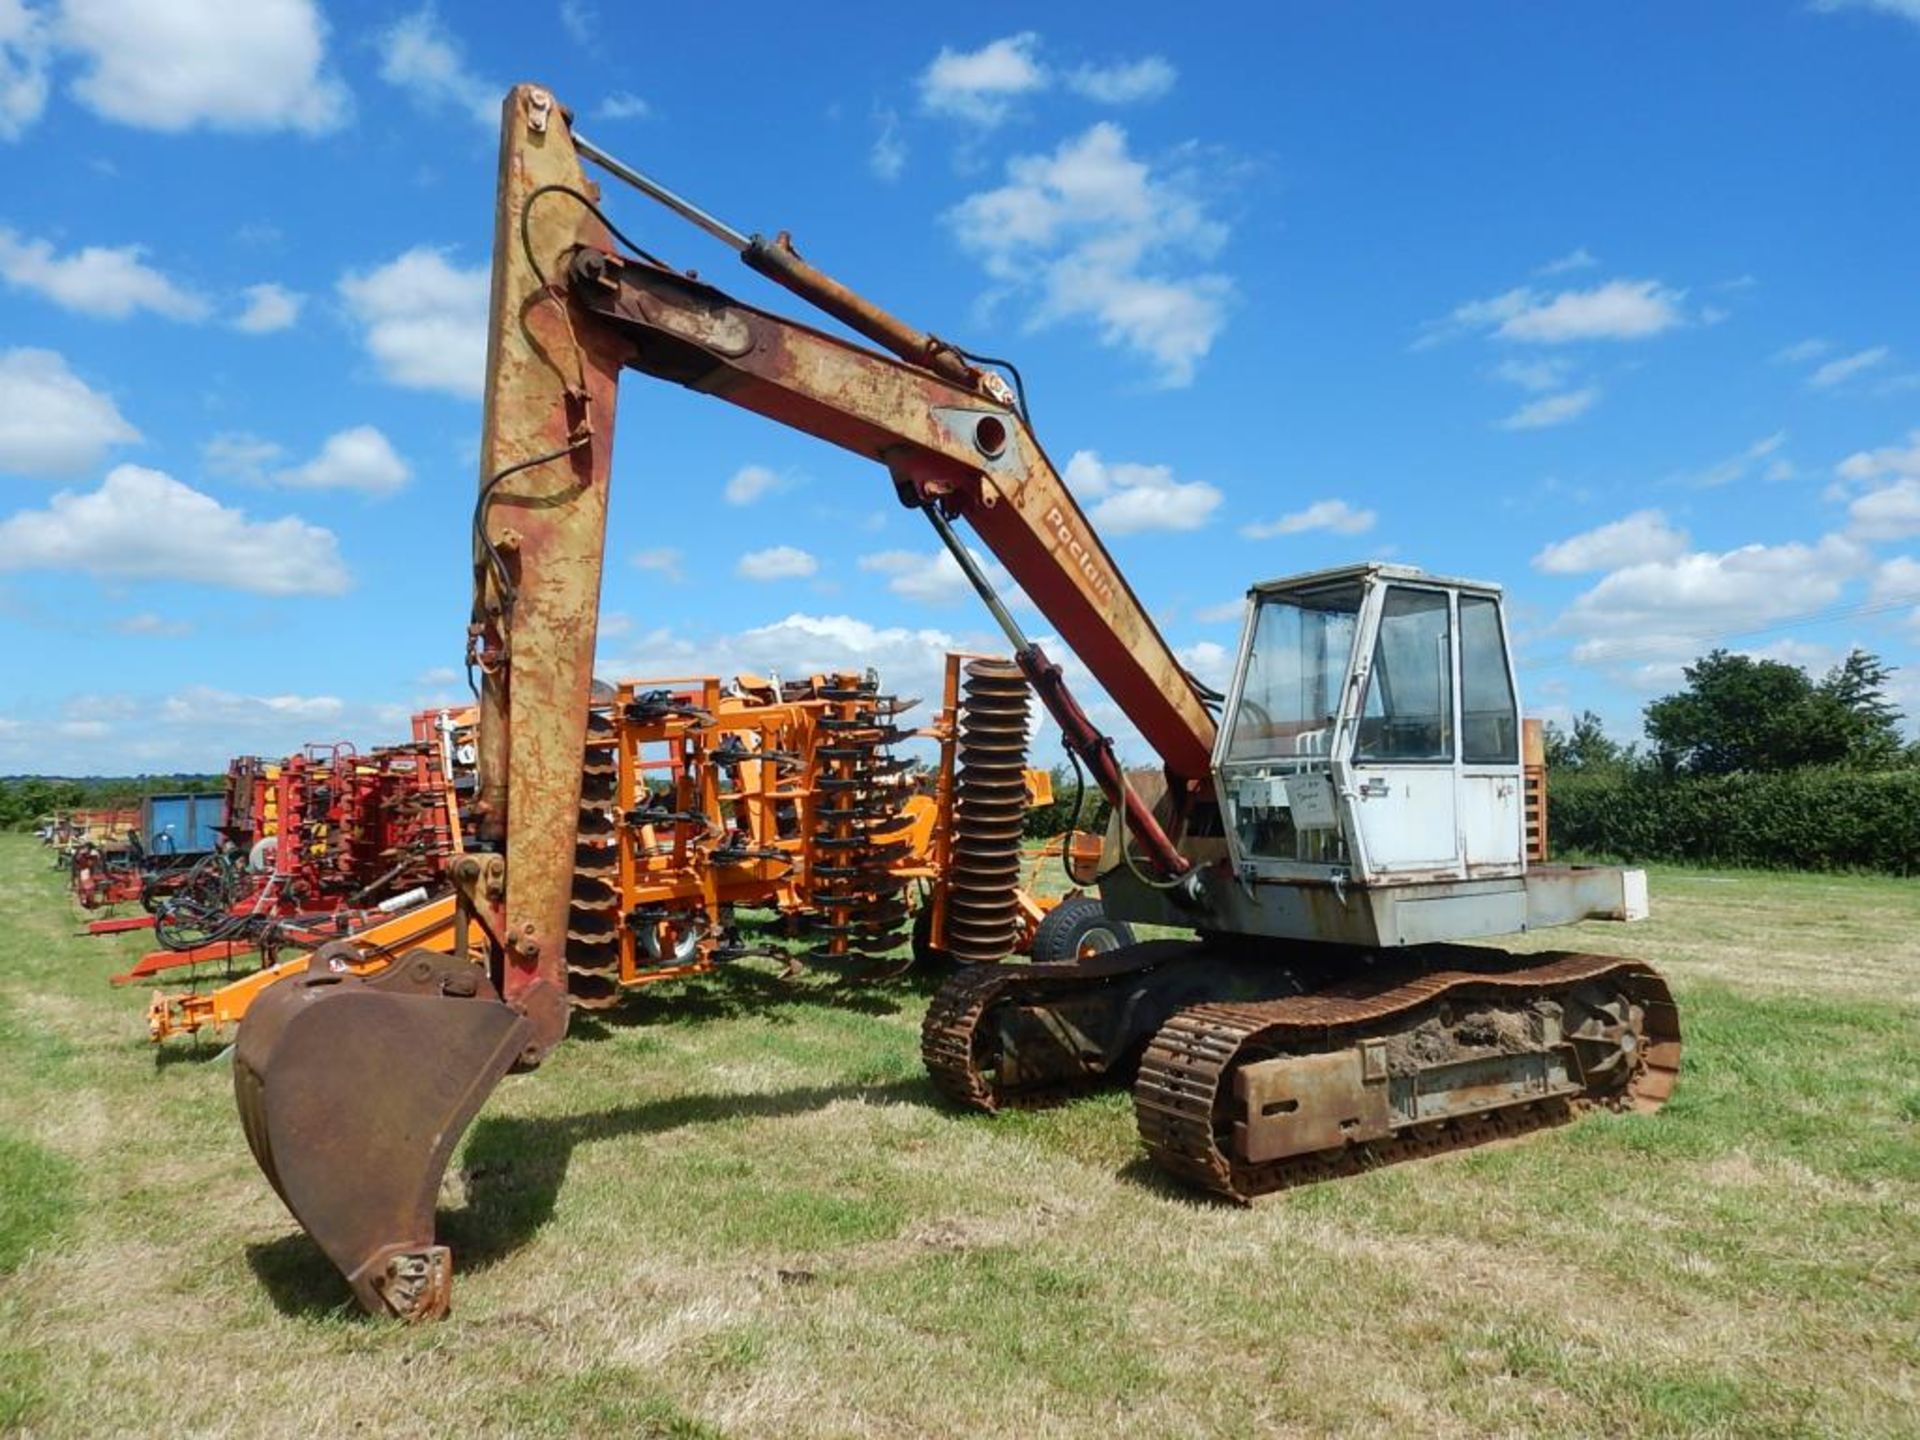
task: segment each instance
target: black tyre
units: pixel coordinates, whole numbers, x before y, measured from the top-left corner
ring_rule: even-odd
[[[1103,952],[1136,943],[1135,935],[1128,923],[1108,918],[1100,900],[1089,895],[1067,898],[1046,914],[1036,928],[1031,954],[1035,963],[1052,963],[1072,961],[1086,954]]]

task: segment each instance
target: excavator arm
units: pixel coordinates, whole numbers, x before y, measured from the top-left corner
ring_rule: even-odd
[[[503,106],[480,483],[472,515],[473,603],[467,654],[481,691],[477,847],[449,866],[458,898],[458,957],[477,926],[492,960],[486,974],[462,960],[415,951],[375,976],[345,976],[322,969],[271,989],[249,1010],[236,1043],[236,1092],[250,1144],[271,1182],[370,1310],[416,1320],[444,1313],[450,1300],[451,1255],[434,1241],[434,1199],[456,1141],[507,1069],[534,1067],[566,1032],[565,945],[619,377],[627,369],[695,389],[868,458],[887,469],[900,502],[922,510],[1007,633],[1021,667],[1152,866],[1171,880],[1190,868],[1160,820],[1130,789],[1111,747],[1075,700],[1060,669],[1024,634],[951,523],[963,519],[1138,728],[1167,770],[1172,829],[1207,786],[1215,720],[1039,444],[1006,382],[952,346],[907,326],[806,264],[786,239],[748,239],[591,147],[543,88],[520,85]],[[881,347],[871,349],[741,302],[688,274],[619,248],[580,164],[586,153],[734,247],[745,262]]]

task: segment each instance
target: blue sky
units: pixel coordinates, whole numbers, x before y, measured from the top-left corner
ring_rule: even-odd
[[[230,753],[399,737],[409,708],[459,697],[498,98],[517,79],[549,84],[592,138],[747,230],[791,229],[809,258],[920,325],[1021,364],[1039,431],[1172,642],[1198,672],[1219,678],[1249,581],[1377,556],[1506,583],[1529,708],[1552,717],[1592,706],[1618,734],[1714,640],[1822,668],[1859,643],[1902,665],[1897,698],[1920,710],[1920,0],[1737,0],[1716,4],[1279,4],[1173,25],[1163,5],[1058,6],[992,21],[894,6],[838,6],[799,29],[788,7],[642,9],[605,0],[421,7],[292,0],[0,0],[0,772],[217,768]],[[927,694],[947,645],[992,645],[984,616],[876,469],[707,400],[634,377],[623,388],[600,667],[607,676],[877,664],[895,688]],[[615,215],[638,241],[760,303],[791,304],[695,231],[612,185]]]

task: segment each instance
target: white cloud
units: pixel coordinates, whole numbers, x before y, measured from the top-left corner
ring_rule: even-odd
[[[257,522],[156,470],[122,464],[111,471],[97,491],[56,493],[46,509],[22,511],[0,521],[0,569],[82,571],[103,580],[170,580],[222,586],[265,595],[340,594],[351,584],[333,533],[292,516]]]
[[[1666,559],[1631,564],[1612,571],[1574,601],[1556,627],[1585,637],[1572,653],[1582,663],[1615,664],[1628,660],[1676,662],[1697,655],[1709,643],[1701,637],[1761,632],[1774,622],[1818,612],[1835,604],[1848,582],[1871,569],[1871,559],[1862,547],[1843,536],[1829,535],[1814,544],[1749,545],[1723,552],[1689,552]],[[1655,667],[1638,676],[1646,683],[1668,683],[1665,670]]]
[[[622,90],[613,92],[602,100],[596,109],[597,116],[612,121],[646,118],[652,114],[652,106],[644,98],[630,92]]]
[[[944,47],[918,80],[922,106],[927,112],[960,119],[987,129],[1007,119],[1019,97],[1046,88],[1049,75],[1036,57],[1040,37],[1031,31],[996,39],[976,51],[960,52]]]
[[[1070,72],[1064,77],[1068,88],[1085,97],[1100,103],[1120,105],[1156,99],[1168,93],[1177,81],[1177,71],[1171,63],[1156,54],[1129,62],[1118,62],[1105,66],[1084,65]]]
[[[781,475],[767,467],[756,464],[748,464],[737,470],[724,487],[724,500],[730,505],[745,506],[753,503],[764,495],[786,488],[787,483]]]
[[[858,569],[887,576],[888,590],[901,597],[923,603],[942,606],[956,604],[974,597],[972,585],[952,555],[944,549],[929,552],[895,549],[866,554],[857,558]],[[1027,608],[1031,604],[1002,566],[969,547],[969,553],[1010,608]]]
[[[1856,497],[1849,505],[1849,532],[1858,538],[1874,541],[1900,540],[1920,534],[1920,478],[1905,478]]]
[[[506,87],[483,78],[468,69],[459,42],[444,28],[434,7],[429,4],[389,26],[379,38],[381,79],[406,91],[414,104],[427,111],[450,109],[489,130],[497,129]]]
[[[351,314],[362,328],[362,340],[386,380],[408,388],[438,390],[465,398],[478,398],[484,386],[489,278],[487,267],[461,268],[449,263],[442,251],[421,245],[367,273],[348,272],[337,286]]]
[[[1176,648],[1175,657],[1185,669],[1205,684],[1224,691],[1230,681],[1236,656],[1233,650],[1211,641],[1200,641],[1190,645]]]
[[[1829,489],[1829,499],[1853,494],[1849,507],[1850,533],[1862,539],[1878,541],[1902,539],[1920,532],[1920,428],[1910,432],[1904,446],[1898,444],[1850,454],[1836,466],[1837,484]]]
[[[334,433],[325,440],[319,453],[304,464],[276,472],[272,477],[274,483],[293,488],[316,489],[350,489],[377,496],[391,495],[404,487],[410,478],[410,469],[380,430],[368,424]]]
[[[369,424],[342,430],[328,437],[317,454],[303,464],[274,468],[286,453],[283,446],[246,432],[220,432],[201,445],[202,462],[207,472],[255,484],[319,490],[357,490],[371,496],[388,496],[405,487],[411,477],[410,466],[397,454],[383,432]]]
[[[1672,526],[1660,510],[1641,510],[1618,520],[1544,547],[1531,561],[1535,569],[1554,574],[1573,574],[1619,569],[1641,563],[1672,561],[1687,552],[1688,534]]]
[[[1503,338],[1542,343],[1559,343],[1597,339],[1628,340],[1648,337],[1683,323],[1680,306],[1683,295],[1651,280],[1616,280],[1587,291],[1563,291],[1547,300],[1535,300],[1502,321],[1496,333]]]
[[[868,156],[869,169],[876,177],[889,182],[897,180],[904,171],[908,157],[908,147],[901,133],[898,113],[893,109],[883,107],[875,110],[874,119],[879,128]]]
[[[207,316],[207,302],[143,262],[144,247],[133,245],[118,247],[89,246],[64,256],[56,255],[49,241],[24,239],[10,229],[0,227],[0,274],[10,286],[34,292],[66,309],[98,318],[123,319],[143,309],[177,320],[194,321]]]
[[[1875,572],[1869,597],[1871,603],[1882,604],[1920,602],[1920,559],[1910,556],[1897,556],[1882,562]]]
[[[285,453],[282,446],[246,432],[219,432],[202,444],[201,453],[203,466],[209,473],[256,482],[263,481],[266,468]]]
[[[1522,406],[1499,422],[1500,429],[1525,430],[1547,428],[1571,422],[1590,410],[1601,394],[1597,386],[1588,386],[1579,390],[1544,396]]]
[[[1079,499],[1094,502],[1088,516],[1098,531],[1113,535],[1157,531],[1189,531],[1203,526],[1223,499],[1222,491],[1206,482],[1176,480],[1170,467],[1129,462],[1103,462],[1095,451],[1075,451],[1065,470],[1064,479]]]
[[[1237,597],[1233,600],[1202,607],[1194,611],[1193,619],[1201,623],[1220,623],[1229,621],[1238,622],[1244,618],[1247,603],[1244,597]]]
[[[1134,352],[1150,362],[1162,387],[1191,384],[1197,365],[1225,325],[1232,284],[1224,275],[1186,267],[1213,259],[1229,234],[1196,196],[1193,175],[1156,169],[1129,153],[1125,131],[1105,121],[1062,143],[1052,154],[1018,156],[1007,163],[1008,184],[971,195],[945,216],[963,249],[977,256],[1005,299],[1031,295],[1030,329],[1074,319],[1094,323],[1103,344]]]
[[[429,688],[450,686],[456,684],[463,678],[460,671],[450,666],[432,666],[422,671],[413,679],[416,686]]]
[[[1583,245],[1568,253],[1535,269],[1534,275],[1545,277],[1591,268],[1600,263]]]
[[[1790,478],[1794,472],[1791,462],[1777,455],[1787,438],[1786,431],[1778,431],[1755,442],[1741,451],[1718,462],[1695,474],[1684,476],[1687,482],[1699,488],[1715,488],[1743,480],[1753,467],[1763,460],[1773,457],[1764,472],[1767,479],[1776,481]]]
[[[44,111],[49,89],[47,68],[50,38],[43,12],[27,7],[22,0],[0,0],[0,139],[17,141]]]
[[[1820,338],[1807,338],[1780,348],[1771,357],[1775,363],[1788,364],[1804,363],[1817,358],[1833,349],[1831,342]]]
[[[787,545],[778,545],[742,555],[736,565],[736,573],[744,578],[763,582],[808,577],[817,573],[819,566],[817,559],[806,550]]]
[[[1857,486],[1888,478],[1920,478],[1920,427],[1909,432],[1907,446],[1895,445],[1850,454],[1836,466],[1836,474],[1842,482]]]
[[[1377,521],[1377,511],[1355,507],[1341,499],[1325,499],[1313,503],[1304,509],[1271,521],[1246,523],[1239,532],[1247,538],[1262,539],[1321,530],[1344,535],[1357,535],[1370,530]]]
[[[680,583],[684,578],[682,563],[682,551],[673,547],[656,547],[635,552],[630,558],[633,566],[637,569],[657,574],[671,583]]]
[[[1526,285],[1487,299],[1470,301],[1456,307],[1445,320],[1429,325],[1417,346],[1424,347],[1458,334],[1480,331],[1501,339],[1530,343],[1555,344],[1601,340],[1626,341],[1649,338],[1687,322],[1682,305],[1686,294],[1651,280],[1616,279],[1586,290],[1564,290],[1548,295]]]
[[[22,706],[22,718],[0,717],[0,768],[31,768],[70,774],[124,773],[136,769],[154,773],[219,770],[233,753],[286,754],[323,735],[368,746],[399,741],[407,734],[408,707],[387,703],[349,701],[336,696],[287,693],[254,696],[200,683],[160,696],[119,693],[83,693],[68,696],[53,714]]]
[[[596,30],[600,22],[600,17],[596,8],[582,0],[561,0],[558,11],[562,26],[575,43],[584,46],[592,46],[596,38]]]
[[[286,694],[271,696],[248,696],[205,686],[192,686],[163,700],[158,708],[158,718],[167,724],[203,726],[217,724],[245,730],[277,722],[322,723],[337,720],[347,707],[339,697]]]
[[[1920,23],[1920,0],[1814,0],[1813,9],[1828,12],[1848,8],[1869,9]]]
[[[179,725],[158,725],[160,703],[150,696],[93,693],[69,696],[60,706],[60,719],[34,713],[40,706],[23,707],[24,718],[0,717],[0,765],[67,775],[123,773],[136,768],[151,773],[218,771],[235,749],[233,732],[210,727],[203,733]],[[308,737],[295,733],[282,745],[251,745],[264,753],[287,753]]]
[[[1819,389],[1834,388],[1862,372],[1885,362],[1891,355],[1891,349],[1885,345],[1868,348],[1827,362],[1815,370],[1806,380],[1809,387]]]
[[[918,80],[922,110],[963,121],[985,130],[999,126],[1014,114],[1022,98],[1049,89],[1057,78],[1072,92],[1100,104],[1121,105],[1157,99],[1170,91],[1179,77],[1173,64],[1157,54],[1103,65],[1083,64],[1057,77],[1039,58],[1040,37],[1032,31],[999,38],[973,51],[957,51],[944,47]]]
[[[126,421],[109,395],[94,390],[69,370],[63,356],[48,349],[23,348],[0,351],[0,471],[32,476],[71,477],[94,467],[112,445],[139,442],[141,433]]]
[[[62,47],[78,54],[87,67],[72,85],[73,96],[97,114],[132,126],[174,133],[202,126],[215,130],[327,132],[346,122],[352,104],[347,89],[325,66],[326,22],[313,0],[163,0],[62,0],[56,38]]]
[[[1497,364],[1492,371],[1495,377],[1535,393],[1557,390],[1565,383],[1572,370],[1570,362],[1560,357],[1543,357],[1525,360],[1515,357],[1508,357]]]
[[[289,328],[297,322],[305,297],[275,282],[267,282],[248,286],[245,290],[246,304],[243,312],[232,321],[234,328],[248,334],[268,334]]]
[[[115,622],[114,627],[119,633],[136,636],[167,638],[179,637],[191,633],[193,626],[188,622],[170,619],[151,611],[132,614]]]

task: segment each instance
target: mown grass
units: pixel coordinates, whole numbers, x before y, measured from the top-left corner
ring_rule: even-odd
[[[819,974],[790,986],[762,967],[638,996],[622,1013],[586,1021],[538,1074],[508,1081],[470,1132],[447,1179],[440,1230],[459,1256],[454,1318],[407,1331],[365,1321],[253,1168],[232,1113],[229,1069],[211,1044],[157,1059],[145,1041],[141,996],[105,987],[139,942],[83,939],[43,849],[5,836],[0,860],[0,1425],[33,1433],[834,1435],[1902,1435],[1920,1406],[1920,885],[1864,878],[1656,873],[1652,922],[1529,937],[1529,944],[1636,952],[1667,971],[1682,1003],[1688,1050],[1679,1094],[1659,1117],[1599,1116],[1529,1140],[1296,1192],[1244,1211],[1193,1199],[1142,1163],[1126,1096],[997,1120],[953,1115],[934,1104],[915,1055],[926,982],[854,983]]]

